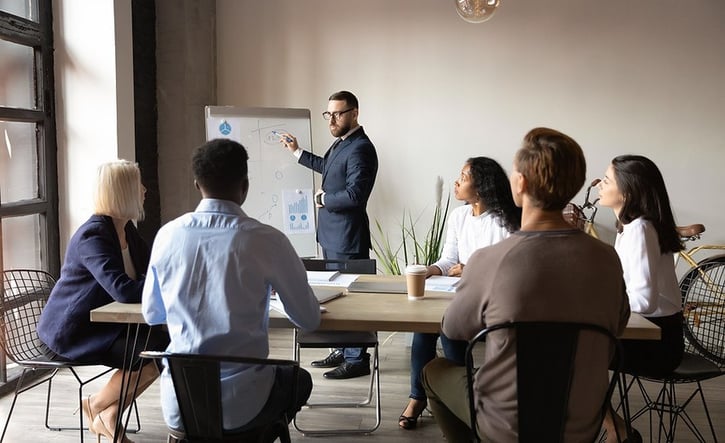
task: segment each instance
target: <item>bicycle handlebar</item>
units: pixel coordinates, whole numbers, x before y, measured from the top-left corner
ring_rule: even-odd
[[[583,207],[584,208],[594,208],[596,204],[599,200],[599,198],[596,199],[592,202],[589,201],[591,189],[599,184],[602,181],[598,178],[595,178],[590,184],[587,189],[587,191],[585,197],[585,201]]]

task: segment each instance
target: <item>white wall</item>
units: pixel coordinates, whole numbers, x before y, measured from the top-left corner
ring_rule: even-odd
[[[55,75],[57,118],[61,255],[63,255],[70,235],[92,214],[92,189],[98,164],[118,158],[135,160],[133,108],[133,79],[130,0],[54,0]]]
[[[722,127],[725,116],[725,3],[721,0],[691,0],[685,7],[681,0],[546,0],[504,0],[496,16],[487,23],[473,25],[458,18],[451,0],[367,0],[363,2],[312,0],[217,0],[218,96],[221,105],[300,107],[313,110],[313,150],[323,153],[333,139],[319,113],[325,110],[329,93],[348,88],[360,98],[360,120],[376,146],[380,160],[378,180],[369,207],[370,216],[393,228],[404,207],[416,211],[432,205],[435,176],[440,174],[451,184],[466,158],[483,154],[499,161],[507,170],[525,132],[536,126],[550,126],[573,136],[585,150],[589,167],[587,182],[602,175],[613,156],[628,153],[646,154],[661,167],[679,224],[704,223],[707,227],[706,242],[725,242],[720,190],[725,154]],[[614,218],[606,207],[600,211],[598,228],[612,242]]]

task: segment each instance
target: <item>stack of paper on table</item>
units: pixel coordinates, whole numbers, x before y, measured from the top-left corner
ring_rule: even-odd
[[[389,280],[371,281],[367,280],[365,281],[354,281],[348,287],[348,291],[353,292],[382,293],[407,293],[407,284],[405,280]],[[451,292],[455,292],[458,283],[460,279],[459,277],[436,276],[432,276],[426,279],[425,291]]]
[[[321,284],[333,281],[341,273],[338,271],[307,271],[307,279],[310,284],[317,283]]]
[[[346,288],[360,276],[357,274],[346,274],[340,273],[329,280],[322,280],[318,279],[314,280],[311,278],[310,273],[325,272],[329,271],[308,271],[308,283],[312,286],[332,286]],[[331,272],[337,272],[336,270]]]
[[[426,280],[425,287],[425,291],[456,292],[456,288],[460,280],[460,277],[436,276],[431,276]]]

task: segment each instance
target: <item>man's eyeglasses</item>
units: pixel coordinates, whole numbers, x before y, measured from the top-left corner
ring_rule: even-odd
[[[327,111],[323,112],[322,115],[325,120],[329,120],[333,118],[336,120],[338,119],[344,114],[356,108],[349,108],[349,109],[342,111],[331,112]]]

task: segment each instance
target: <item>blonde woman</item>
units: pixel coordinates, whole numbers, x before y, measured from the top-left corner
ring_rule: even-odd
[[[90,322],[90,311],[114,301],[125,303],[139,303],[149,259],[149,248],[139,234],[133,221],[143,218],[143,206],[145,191],[137,164],[123,159],[103,164],[98,169],[94,199],[94,213],[75,233],[70,240],[59,280],[53,289],[38,326],[39,337],[48,348],[48,355],[54,359],[104,365],[118,369],[100,391],[83,399],[83,412],[92,432],[113,441],[116,420],[120,411],[119,404],[121,381],[124,376],[123,365],[126,325]],[[136,361],[132,366],[133,384],[139,376],[138,396],[158,377],[158,369],[152,362],[140,368],[142,362]],[[151,329],[148,349],[164,350],[168,343],[168,334],[156,327]],[[132,398],[126,398],[124,405],[130,404]],[[140,333],[139,337],[146,337],[147,330]],[[121,441],[130,442],[124,435]],[[144,343],[136,343],[139,350]]]

